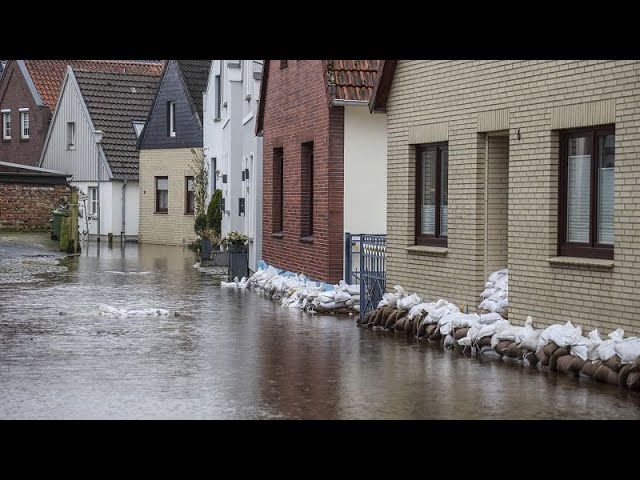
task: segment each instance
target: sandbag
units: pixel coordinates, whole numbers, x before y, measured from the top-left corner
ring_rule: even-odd
[[[504,340],[500,342],[494,347],[495,351],[503,355],[505,350],[514,342],[510,340]]]
[[[620,361],[620,358],[616,355],[615,355],[605,362],[607,366],[617,373],[619,373],[622,367],[622,365]]]
[[[405,323],[408,319],[408,317],[404,316],[402,317],[396,321],[394,328],[394,331],[398,331],[402,332],[404,331]]]
[[[428,340],[430,341],[434,341],[436,342],[441,340],[442,338],[442,336],[438,328],[436,328],[436,330],[429,336]]]
[[[476,342],[476,345],[480,348],[484,347],[485,346],[490,346],[491,344],[491,338],[490,336],[486,336],[481,338]]]
[[[630,372],[628,376],[626,381],[626,385],[630,390],[635,391],[640,391],[640,371],[633,371],[635,372]]]
[[[572,355],[564,355],[557,359],[556,365],[557,371],[565,374],[572,373],[570,367],[574,359],[579,357],[575,357]]]
[[[534,353],[536,352],[528,352],[524,357],[525,360],[532,366],[533,366],[537,365],[538,361],[539,361],[537,355]]]
[[[518,342],[514,342],[506,348],[504,352],[504,355],[509,357],[512,358],[517,358],[519,359],[523,357],[523,355],[524,349],[518,347]]]
[[[418,338],[423,338],[426,334],[428,325],[422,322],[421,321],[422,315],[417,315],[419,316],[415,317],[418,324],[419,325],[417,334]]]
[[[640,371],[640,358],[633,363],[631,368],[630,371],[632,372],[636,371]]]
[[[543,331],[542,329],[538,330],[534,330],[526,336],[518,346],[534,352],[537,350],[537,346],[540,336]]]
[[[455,340],[459,340],[467,336],[469,329],[468,327],[463,327],[456,329],[454,332],[454,338]]]
[[[418,331],[419,326],[420,322],[418,317],[414,317],[412,320],[412,336],[417,337]]]
[[[543,348],[544,352],[545,353],[547,357],[551,358],[551,357],[555,351],[558,347],[555,343],[551,342],[550,342]]]
[[[585,375],[590,377],[594,377],[595,373],[597,370],[602,364],[602,362],[598,360],[599,361],[586,361],[582,368],[581,369],[581,373]]]
[[[594,375],[594,378],[598,381],[614,385],[618,385],[618,372],[614,371],[605,364],[604,363],[599,366]]]
[[[437,329],[437,324],[425,324],[427,325],[426,330],[426,334],[424,334],[428,337],[432,335]]]
[[[554,351],[549,360],[549,370],[552,371],[557,371],[557,361],[560,357],[568,355],[570,355],[569,350],[569,348],[563,347],[562,348],[558,348]]]
[[[409,319],[407,316],[407,320],[405,322],[405,326],[404,331],[407,336],[409,336],[412,334],[413,328],[413,323],[414,323],[413,319]]]
[[[483,359],[490,360],[500,360],[502,359],[502,355],[497,352],[489,345],[485,346],[483,346],[480,350],[480,354]]]
[[[577,375],[579,374],[582,368],[587,361],[581,358],[573,355],[573,359],[569,367],[569,370]]]
[[[380,323],[381,325],[385,325],[384,324],[390,315],[396,311],[397,309],[393,307],[388,307],[384,309],[382,317],[382,321]]]
[[[389,307],[384,307],[380,309],[378,309],[376,314],[369,323],[370,326],[379,326],[382,321],[383,314],[386,308],[388,308]]]
[[[446,348],[453,348],[454,344],[454,338],[451,334],[447,334],[444,339],[443,346]]]
[[[548,365],[550,357],[545,353],[544,349],[540,349],[535,353],[541,365],[544,366]]]
[[[618,377],[618,386],[625,387],[626,387],[627,378],[630,372],[632,364],[625,364],[620,371]]]

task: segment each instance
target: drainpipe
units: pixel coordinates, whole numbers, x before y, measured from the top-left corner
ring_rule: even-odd
[[[125,209],[126,202],[126,198],[125,191],[127,183],[127,179],[124,179],[122,189],[122,223],[121,240],[123,244],[125,240],[125,231],[126,233],[125,227],[126,223],[125,218],[126,207]]]
[[[484,202],[484,281],[486,281],[488,274],[488,223],[489,219],[488,204],[488,186],[489,150],[489,135],[488,132],[485,136],[485,157]]]

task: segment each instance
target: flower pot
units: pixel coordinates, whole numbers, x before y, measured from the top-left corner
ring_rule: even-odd
[[[229,252],[246,252],[249,250],[248,249],[247,245],[229,245],[228,244],[227,249]]]
[[[209,239],[202,239],[201,242],[201,259],[209,259],[211,256],[212,249],[211,240]]]

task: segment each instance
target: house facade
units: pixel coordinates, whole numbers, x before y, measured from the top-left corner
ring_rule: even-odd
[[[72,176],[71,184],[79,188],[80,194],[86,196],[86,202],[81,205],[82,217],[79,221],[79,228],[92,236],[98,235],[98,221],[101,238],[110,234],[126,239],[136,239],[138,235],[138,153],[136,143],[149,111],[160,77],[156,75],[146,75],[75,70],[68,66],[59,98],[43,150],[40,167],[65,172]]]
[[[163,62],[92,60],[9,60],[0,77],[0,161],[12,162],[27,165],[36,166],[39,162],[52,115],[56,105],[68,64],[80,70],[149,75],[160,75]]]
[[[255,272],[257,263],[262,257],[261,249],[262,239],[262,137],[257,136],[255,130],[255,121],[262,68],[262,60],[213,60],[204,101],[204,120],[203,124],[204,154],[210,172],[208,200],[216,189],[222,190],[223,208],[221,233],[226,234],[232,231],[238,231],[249,236],[248,254],[248,267]]]
[[[140,152],[140,185],[139,218],[140,225],[139,242],[170,245],[187,245],[196,239],[194,228],[194,185],[193,180],[197,158],[202,158],[203,134],[202,124],[203,116],[203,94],[206,89],[211,60],[171,60],[166,63],[151,110],[138,144]]]
[[[570,321],[587,328],[623,328],[628,335],[640,335],[638,283],[640,279],[640,225],[637,218],[640,196],[637,184],[640,177],[640,95],[637,90],[640,61],[385,61],[370,107],[388,112],[388,202],[387,285],[399,284],[429,300],[441,298],[475,308],[488,275],[499,268],[509,267],[509,321],[521,325],[530,314],[537,326]]]
[[[314,279],[335,283],[344,277],[344,233],[386,233],[386,117],[384,113],[369,113],[367,107],[377,77],[379,60],[267,60],[264,64],[256,131],[263,136],[263,258],[268,263],[287,270],[304,273]]]

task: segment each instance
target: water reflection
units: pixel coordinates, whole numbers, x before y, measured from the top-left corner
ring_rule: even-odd
[[[0,285],[0,418],[286,418],[305,419],[360,418],[385,419],[530,418],[640,418],[640,395],[590,380],[537,371],[517,364],[471,358],[398,335],[357,328],[353,317],[314,316],[295,310],[285,309],[253,292],[219,288],[219,279],[194,270],[195,254],[177,247],[126,244],[124,248],[101,245],[99,257],[95,247],[67,260],[68,272],[46,276],[36,284]],[[97,307],[102,303],[125,309],[160,307],[170,310],[170,316],[117,318],[100,315]]]

